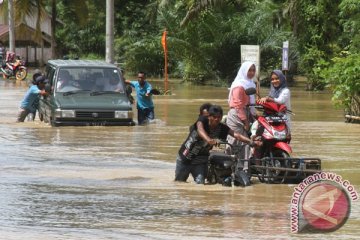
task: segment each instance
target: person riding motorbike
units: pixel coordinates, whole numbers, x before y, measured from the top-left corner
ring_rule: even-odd
[[[270,76],[271,80],[271,86],[270,91],[268,96],[259,99],[258,104],[262,104],[266,102],[274,102],[278,104],[284,104],[288,110],[291,110],[290,96],[291,96],[289,88],[287,87],[285,74],[283,74],[281,70],[275,70],[273,71],[272,71]],[[251,138],[254,140],[256,136],[256,132],[258,128],[258,121],[254,121],[254,122],[251,127],[250,132],[251,130]],[[289,131],[291,130],[291,115],[288,111],[286,118],[287,119],[286,121]]]
[[[275,70],[271,72],[271,86],[270,90],[269,95],[260,99],[259,102],[260,104],[266,102],[274,102],[278,104],[283,104],[286,106],[287,110],[291,110],[291,104],[290,100],[291,94],[289,88],[287,87],[286,78],[284,74],[283,74],[281,70]],[[291,114],[287,112],[287,124],[289,128],[290,130],[291,128]]]
[[[241,66],[235,79],[231,85],[228,100],[229,105],[230,109],[227,115],[226,123],[232,130],[240,133],[244,136],[248,137],[248,133],[250,125],[253,120],[252,116],[256,114],[252,108],[248,108],[248,104],[255,104],[255,95],[247,95],[246,90],[250,88],[257,88],[253,80],[255,76],[256,72],[256,68],[253,62],[245,61]],[[243,149],[238,153],[240,159],[249,159],[251,152],[249,146],[238,141],[230,136],[228,136],[227,141],[233,145],[239,146]],[[243,168],[245,171],[249,167],[245,165],[248,163],[239,161],[238,164],[239,164],[238,168]],[[231,148],[227,148],[227,154],[233,154]]]

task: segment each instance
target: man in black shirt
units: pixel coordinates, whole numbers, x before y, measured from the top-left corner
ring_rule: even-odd
[[[223,111],[221,107],[213,104],[209,109],[209,116],[200,116],[192,128],[187,138],[180,148],[177,157],[175,175],[175,181],[180,181],[187,182],[190,172],[197,184],[204,184],[207,173],[207,167],[209,152],[213,146],[217,144],[217,139],[225,140],[228,134],[232,136],[240,141],[251,144],[253,143],[250,138],[245,137],[239,133],[237,133],[221,122]]]

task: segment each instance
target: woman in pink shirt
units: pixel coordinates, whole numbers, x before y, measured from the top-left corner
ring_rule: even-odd
[[[248,110],[247,105],[255,103],[255,96],[253,95],[250,96],[246,95],[245,90],[249,88],[257,88],[253,80],[255,76],[256,70],[255,64],[253,62],[245,61],[241,66],[236,77],[231,86],[229,94],[228,101],[230,109],[227,116],[226,123],[233,131],[241,133],[244,136],[248,137],[248,132],[250,127],[251,115],[255,115],[254,109]],[[249,146],[238,141],[229,135],[227,139],[231,144],[240,145],[243,147],[240,158],[247,159],[250,157],[250,150]],[[246,166],[240,166],[246,169]]]

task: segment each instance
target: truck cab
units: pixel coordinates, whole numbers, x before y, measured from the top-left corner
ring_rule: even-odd
[[[87,126],[91,125],[102,126],[118,126],[123,125],[130,126],[134,126],[132,105],[129,99],[129,95],[125,91],[126,87],[120,69],[114,65],[102,61],[94,60],[49,60],[46,67],[45,77],[49,80],[46,90],[50,94],[45,97],[41,97],[39,104],[39,114],[40,120],[49,123],[53,126]]]

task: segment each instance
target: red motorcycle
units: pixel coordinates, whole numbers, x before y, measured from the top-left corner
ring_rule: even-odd
[[[25,62],[17,56],[14,62],[14,53],[8,52],[7,54],[5,63],[1,66],[0,70],[3,75],[3,77],[4,79],[9,78],[15,76],[16,78],[16,80],[23,80],[26,78],[27,74],[27,69],[25,66]]]
[[[321,161],[317,158],[291,158],[292,149],[290,145],[291,138],[291,134],[287,124],[287,113],[293,113],[284,106],[286,105],[277,104],[272,102],[258,103],[253,107],[263,112],[262,116],[259,116],[254,124],[258,124],[255,136],[256,139],[261,139],[263,144],[260,148],[255,148],[254,151],[253,158],[250,162],[251,166],[251,174],[257,176],[261,182],[274,183],[281,183],[300,182],[309,175],[321,171]]]

